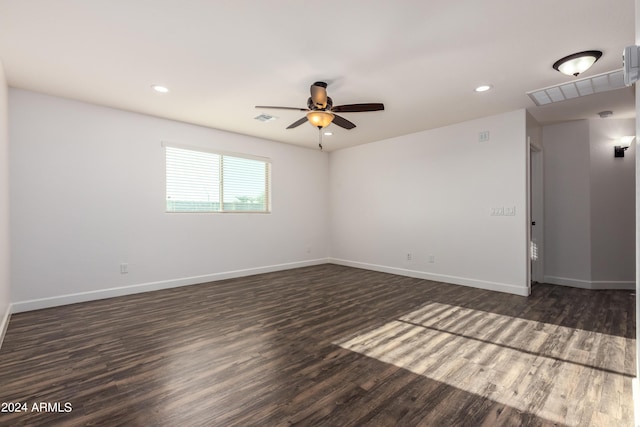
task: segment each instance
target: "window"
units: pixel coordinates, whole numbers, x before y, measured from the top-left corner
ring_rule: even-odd
[[[270,212],[270,160],[253,156],[231,155],[163,143],[166,151],[166,212]]]

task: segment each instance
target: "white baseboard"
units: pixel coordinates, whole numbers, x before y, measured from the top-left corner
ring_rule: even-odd
[[[175,279],[137,284],[123,287],[111,288],[44,298],[15,302],[13,304],[13,313],[17,313],[70,304],[140,293],[203,283],[278,271],[323,264],[328,262],[327,258],[318,259],[252,268]]]
[[[340,259],[333,258],[329,258],[330,263],[358,268],[417,278],[466,286],[488,290],[501,292],[524,296],[528,296],[529,292],[527,288],[511,284],[494,282],[454,276],[438,274],[420,271],[380,265]]]
[[[12,312],[12,303],[7,306],[6,312],[5,312],[0,320],[0,349],[2,346],[3,342],[8,326]]]
[[[635,281],[592,281],[544,275],[544,283],[566,286],[586,289],[595,290],[635,290],[636,285]]]

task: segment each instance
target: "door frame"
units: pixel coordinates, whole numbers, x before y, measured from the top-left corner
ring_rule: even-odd
[[[527,137],[528,148],[527,153],[528,183],[527,187],[528,193],[527,202],[528,206],[527,213],[527,241],[528,265],[528,286],[530,291],[532,282],[544,283],[544,191],[543,168],[543,147]],[[532,221],[535,221],[535,226],[532,225]]]

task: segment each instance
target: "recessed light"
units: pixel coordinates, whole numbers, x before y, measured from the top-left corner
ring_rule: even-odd
[[[482,85],[475,88],[476,93],[477,92],[484,92],[489,90],[492,89],[493,86],[491,85]]]
[[[327,136],[331,136],[334,134],[331,132],[324,132],[324,135]]]
[[[157,92],[162,93],[168,93],[169,91],[169,89],[163,86],[159,85],[152,85],[151,88]]]

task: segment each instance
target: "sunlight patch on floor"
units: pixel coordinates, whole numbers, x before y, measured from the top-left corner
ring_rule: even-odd
[[[571,426],[592,425],[617,425],[629,415],[624,413],[631,406],[634,359],[634,340],[622,337],[507,316],[499,314],[432,302],[408,314],[372,330],[354,335],[333,343],[342,347],[396,366],[549,420]]]

